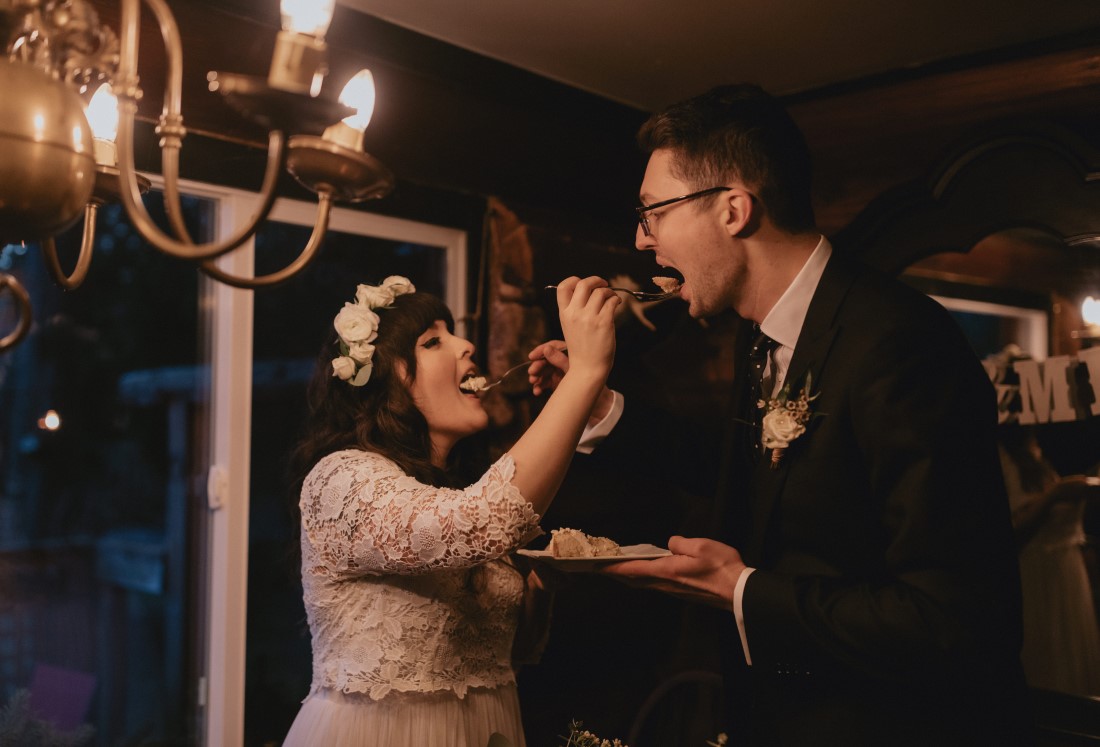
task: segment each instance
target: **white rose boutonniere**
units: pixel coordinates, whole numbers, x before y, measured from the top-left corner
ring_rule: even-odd
[[[799,389],[798,396],[792,399],[790,395],[790,384],[785,385],[776,397],[767,401],[761,400],[756,404],[760,408],[767,408],[762,420],[762,443],[765,448],[771,449],[771,469],[777,469],[787,447],[797,438],[805,433],[807,423],[813,415],[809,404],[821,394],[810,394],[812,379],[811,375],[807,374],[805,386]]]

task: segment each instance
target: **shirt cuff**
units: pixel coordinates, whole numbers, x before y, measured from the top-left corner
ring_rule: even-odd
[[[594,425],[586,426],[582,434],[576,451],[583,454],[591,454],[594,450],[611,432],[617,424],[623,413],[625,404],[623,395],[612,389],[613,400],[612,404],[604,418]]]
[[[743,605],[743,595],[745,586],[748,578],[755,569],[746,567],[740,575],[735,586],[733,598],[733,610],[747,665],[751,666],[752,662],[744,624]]]

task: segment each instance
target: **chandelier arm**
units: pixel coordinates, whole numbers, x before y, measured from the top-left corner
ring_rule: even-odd
[[[163,0],[145,0],[157,17],[168,59],[164,109],[156,132],[161,136],[162,166],[166,182],[166,208],[177,239],[164,233],[150,217],[142,201],[134,155],[134,129],[138,100],[141,95],[137,75],[141,0],[123,0],[119,68],[119,120],[117,140],[120,176],[122,181],[121,202],[139,234],[161,252],[179,258],[193,260],[213,259],[238,247],[250,238],[268,215],[274,204],[278,179],[285,163],[286,135],[275,129],[269,133],[268,158],[258,211],[248,223],[225,241],[194,245],[184,226],[179,201],[178,178],[179,149],[185,132],[180,113],[180,96],[182,72],[182,45],[174,18]]]
[[[42,252],[46,259],[49,270],[56,283],[66,290],[74,290],[82,284],[88,272],[93,252],[96,225],[99,205],[94,202],[88,202],[85,207],[85,217],[80,252],[72,274],[68,275],[62,270],[56,247],[55,239],[51,236],[41,240],[40,244]]]
[[[277,184],[286,156],[286,138],[283,132],[274,130],[269,133],[268,157],[259,207],[255,215],[232,236],[224,241],[198,245],[174,239],[161,231],[149,215],[142,201],[133,156],[134,116],[130,101],[120,105],[121,113],[118,132],[119,150],[119,167],[123,184],[120,192],[121,200],[131,220],[142,237],[160,251],[178,258],[192,260],[212,259],[237,248],[255,234],[259,225],[266,220],[275,202]],[[166,182],[169,174],[178,173],[173,163],[178,164],[178,150],[166,145],[163,154]],[[178,180],[172,177],[174,188],[170,193],[166,185],[166,196],[170,194],[176,196],[168,210],[179,210]]]
[[[306,246],[296,260],[281,270],[261,277],[243,278],[230,275],[217,266],[212,259],[202,262],[200,267],[205,274],[219,281],[237,288],[250,289],[271,287],[286,281],[303,269],[315,259],[327,232],[332,205],[332,195],[325,193],[319,193],[318,211],[313,231]]]
[[[178,185],[179,173],[179,153],[185,131],[182,125],[182,43],[174,17],[163,0],[144,0],[157,19],[168,61],[166,76],[163,109],[157,132],[162,136],[162,170],[165,180],[165,207],[170,225],[176,237],[185,244],[194,245],[194,241],[186,227],[181,208]]]
[[[179,150],[175,149],[170,150],[166,149],[162,155],[162,169],[164,177],[164,204],[170,225],[175,235],[180,241],[190,245],[195,243],[186,226],[181,205],[181,197],[179,189]]]
[[[182,86],[182,52],[183,46],[177,24],[171,11],[164,0],[143,0],[156,17],[161,34],[167,59],[167,65],[162,120],[173,120],[181,116]],[[139,0],[125,0],[135,8],[134,21],[135,25],[139,23]],[[135,50],[133,72],[136,76],[137,66],[137,55]]]
[[[6,289],[10,291],[14,297],[19,311],[19,320],[14,330],[0,339],[0,352],[4,352],[19,343],[26,335],[30,329],[33,317],[29,294],[14,276],[4,273],[0,273],[0,295]]]

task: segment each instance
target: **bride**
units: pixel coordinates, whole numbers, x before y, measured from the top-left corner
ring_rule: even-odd
[[[462,440],[487,428],[489,419],[478,397],[459,386],[478,373],[471,343],[452,334],[453,317],[439,298],[416,291],[406,278],[390,277],[380,286],[359,285],[355,303],[347,303],[334,322],[338,336],[324,351],[310,390],[310,417],[292,464],[300,480],[302,579],[313,650],[312,686],[285,740],[284,746],[485,747],[491,735],[498,732],[518,746],[525,744],[510,653],[529,581],[508,556],[539,532],[538,521],[551,502],[581,436],[600,397],[614,356],[614,310],[620,301],[601,278],[570,279],[558,285],[557,303],[571,364],[535,421],[511,449],[486,469],[471,469]]]

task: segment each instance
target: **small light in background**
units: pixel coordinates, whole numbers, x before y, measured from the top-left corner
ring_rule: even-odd
[[[56,411],[51,409],[46,412],[38,421],[38,426],[41,430],[56,431],[60,429],[61,425],[61,420],[60,416]]]
[[[1096,299],[1089,295],[1082,304],[1082,317],[1085,324],[1090,327],[1100,328],[1100,299]]]

